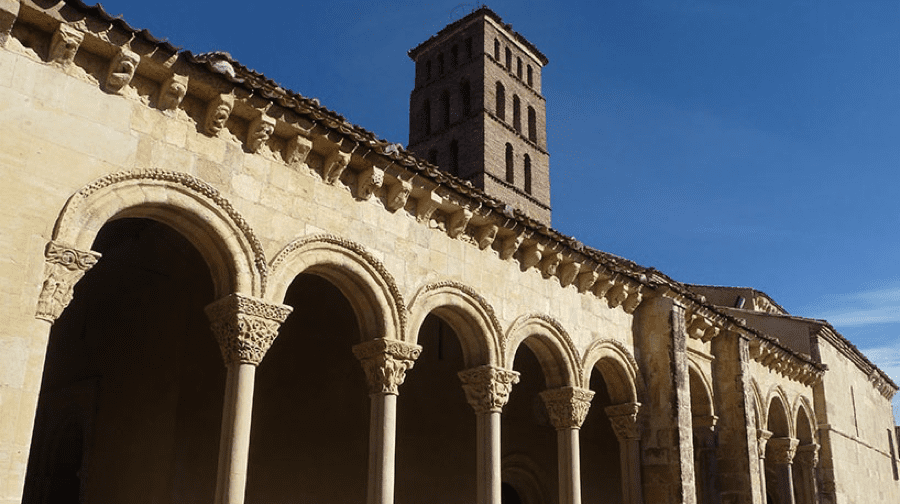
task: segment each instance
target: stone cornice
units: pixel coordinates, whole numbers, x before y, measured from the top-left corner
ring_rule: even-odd
[[[859,369],[869,377],[869,381],[878,392],[890,401],[900,388],[885,373],[866,358],[858,348],[840,334],[826,322],[822,321],[818,321],[820,324],[818,331],[814,332],[811,336],[822,338],[828,342],[843,355],[856,365]]]
[[[802,359],[799,355],[784,348],[770,340],[758,337],[750,340],[750,357],[769,369],[780,374],[785,377],[799,382],[810,387],[820,382],[826,370],[825,366],[806,359]]]

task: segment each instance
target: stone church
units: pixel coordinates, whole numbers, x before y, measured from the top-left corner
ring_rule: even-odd
[[[753,289],[688,284],[564,236],[551,227],[550,172],[541,81],[548,57],[486,7],[467,14],[408,52],[415,64],[408,147],[385,141],[311,99],[283,88],[223,53],[192,54],[77,0],[0,0],[0,252],[0,503],[358,503],[475,502],[479,504],[602,503],[897,504],[900,500],[897,440],[890,400],[899,387],[827,322],[790,314],[764,293]]]

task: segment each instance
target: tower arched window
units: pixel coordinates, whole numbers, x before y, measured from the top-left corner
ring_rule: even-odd
[[[511,50],[507,47],[505,50],[505,66],[508,72],[512,70],[512,57]]]
[[[465,47],[467,59],[471,61],[473,58],[473,47],[472,38],[470,37],[465,39]]]
[[[494,42],[494,59],[498,61],[499,63],[500,59],[500,44],[499,42],[495,37]]]
[[[450,115],[450,96],[448,91],[445,90],[442,92],[441,99],[443,127],[447,129],[450,125],[451,120]]]
[[[496,84],[496,102],[495,113],[498,118],[505,121],[505,89],[502,83],[498,81]]]
[[[432,64],[431,60],[427,60],[425,64],[426,74],[426,80],[430,80],[432,77]]]
[[[451,65],[453,68],[457,67],[459,62],[458,57],[459,50],[457,45],[453,45],[451,49]]]
[[[431,107],[430,100],[425,100],[423,104],[422,115],[422,126],[425,134],[431,134]]]
[[[506,143],[505,153],[506,175],[506,182],[510,184],[514,184],[515,182],[514,156],[512,144]]]
[[[460,94],[462,103],[462,107],[463,115],[466,116],[471,113],[471,86],[469,80],[463,80],[460,85]]]
[[[528,194],[532,194],[532,182],[531,163],[531,159],[527,153],[524,157],[524,191]]]
[[[531,66],[532,65],[527,65],[527,85],[530,87],[534,86],[533,85],[533,70]]]
[[[536,142],[536,115],[534,107],[529,106],[527,111],[528,117],[528,139],[533,142]]]
[[[523,74],[523,63],[521,59],[522,58],[517,58],[517,62],[516,73],[518,78],[521,79]]]
[[[438,75],[443,75],[445,71],[445,63],[444,54],[442,53],[438,55]]]
[[[450,149],[450,173],[456,176],[459,176],[459,149],[457,140],[451,140]]]
[[[513,99],[513,128],[517,133],[521,133],[521,121],[520,104],[520,100],[518,96],[514,94]]]

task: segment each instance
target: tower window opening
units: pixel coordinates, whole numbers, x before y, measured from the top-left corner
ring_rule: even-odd
[[[439,75],[443,75],[445,71],[445,61],[444,54],[442,53],[438,55],[438,73]]]
[[[505,157],[506,171],[506,182],[513,184],[515,183],[514,164],[514,156],[512,144],[506,143]]]
[[[423,129],[426,134],[431,134],[431,106],[429,100],[425,100],[423,104],[423,109],[422,113],[423,121]]]
[[[498,61],[499,63],[500,59],[500,44],[498,40],[494,38],[494,59]]]
[[[523,63],[521,59],[522,58],[517,58],[517,64],[516,73],[518,78],[521,79],[523,74]]]
[[[496,84],[496,102],[495,113],[498,118],[505,121],[505,89],[503,85],[498,81]]]
[[[517,133],[521,133],[521,123],[520,104],[520,100],[518,96],[514,94],[513,99],[513,128]]]
[[[512,57],[511,50],[507,47],[505,50],[505,66],[508,72],[512,70]]]
[[[532,65],[527,65],[527,85],[530,87],[534,86],[533,85],[533,70],[531,66]]]
[[[466,38],[465,41],[465,47],[467,58],[470,62],[473,58],[473,46],[472,39],[470,38]]]
[[[463,114],[467,116],[471,113],[471,88],[470,84],[468,80],[463,80],[460,85],[460,93],[462,102],[462,106]]]
[[[459,149],[457,140],[452,140],[450,146],[450,173],[456,176],[459,176]]]
[[[459,62],[458,57],[458,47],[457,45],[453,45],[451,49],[451,64],[453,68],[457,67]]]
[[[442,114],[443,122],[443,127],[448,128],[451,122],[450,117],[450,97],[449,92],[445,90],[441,96],[441,103],[443,115]]]
[[[431,60],[427,60],[425,64],[426,74],[426,80],[430,80],[432,77],[432,64]]]
[[[532,184],[531,161],[530,156],[526,154],[524,157],[524,191],[528,194],[532,194]]]
[[[528,139],[533,142],[536,142],[536,115],[534,107],[529,106],[527,111],[528,117]]]

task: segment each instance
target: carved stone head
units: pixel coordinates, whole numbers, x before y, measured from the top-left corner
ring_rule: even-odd
[[[72,63],[79,47],[82,42],[84,37],[84,33],[73,26],[65,23],[62,23],[54,34],[51,41],[49,56],[49,61],[63,65],[67,65]]]
[[[209,134],[213,136],[217,134],[224,128],[233,108],[234,102],[234,97],[229,94],[222,94],[212,101],[209,105],[204,123],[204,130]]]
[[[161,110],[169,110],[177,108],[181,103],[187,92],[188,81],[188,77],[183,75],[173,74],[161,87],[158,101],[158,105]]]
[[[405,206],[410,195],[412,187],[409,181],[402,180],[398,180],[397,184],[393,184],[389,190],[386,203],[386,207],[391,211],[395,211]]]
[[[358,190],[358,197],[362,199],[368,199],[383,185],[384,177],[383,171],[375,167],[370,167],[370,168],[361,173],[358,180],[359,187]]]
[[[300,135],[296,135],[293,139],[288,142],[285,148],[283,156],[287,164],[297,164],[305,162],[308,155],[312,148],[312,142],[308,139]]]
[[[114,92],[118,92],[131,82],[137,67],[140,61],[139,55],[123,47],[122,47],[113,59],[110,65],[107,76],[106,85],[107,90]]]
[[[248,133],[247,142],[250,152],[257,152],[261,147],[271,136],[274,131],[276,123],[275,119],[264,114],[262,114],[251,123]]]

